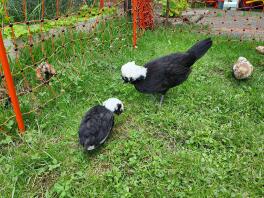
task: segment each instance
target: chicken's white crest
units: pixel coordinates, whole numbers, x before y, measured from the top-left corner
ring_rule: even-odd
[[[134,60],[133,62],[129,62],[122,66],[121,71],[123,80],[127,81],[128,82],[132,82],[138,80],[142,80],[146,78],[147,72],[147,68],[140,66],[136,65]]]
[[[115,112],[119,111],[123,112],[124,111],[124,107],[122,102],[119,99],[115,98],[111,98],[103,102],[103,106],[109,110],[114,113]]]

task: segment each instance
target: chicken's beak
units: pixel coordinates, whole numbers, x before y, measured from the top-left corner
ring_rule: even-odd
[[[123,80],[124,85],[126,83],[128,83],[128,79],[125,77],[121,76]]]
[[[120,111],[116,113],[118,116],[121,115],[122,112]]]

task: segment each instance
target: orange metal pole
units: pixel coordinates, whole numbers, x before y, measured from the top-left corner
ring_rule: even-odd
[[[100,0],[100,8],[103,8],[104,6],[104,0]]]
[[[132,11],[133,9],[133,47],[136,48],[137,40],[137,15],[138,17],[137,8],[137,0],[133,0]]]
[[[22,135],[25,131],[25,128],[23,119],[22,114],[20,110],[19,102],[16,94],[16,90],[14,84],[11,73],[7,57],[2,35],[2,30],[0,27],[0,59],[3,69],[4,74],[6,81],[6,86],[8,91],[9,97],[10,95],[11,101],[13,106],[17,121],[19,130]]]

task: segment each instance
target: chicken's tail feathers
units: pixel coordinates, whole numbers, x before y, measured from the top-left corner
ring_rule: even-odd
[[[196,58],[197,59],[201,58],[210,48],[211,47],[213,42],[212,42],[211,38],[208,38],[204,40],[198,42],[190,48],[190,49],[186,52],[194,54]]]
[[[96,147],[95,142],[94,143],[95,137],[93,136],[91,136],[83,134],[85,132],[83,131],[81,132],[82,134],[83,135],[79,134],[79,143],[83,146],[85,150],[92,150]],[[80,131],[79,132],[80,134]]]

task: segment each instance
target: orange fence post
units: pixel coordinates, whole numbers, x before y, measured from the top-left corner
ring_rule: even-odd
[[[103,8],[104,6],[104,0],[100,0],[100,8]]]
[[[137,0],[133,0],[132,6],[133,18],[133,47],[136,48],[137,40],[137,18],[138,14],[137,9]]]
[[[59,18],[59,5],[60,7],[59,3],[60,4],[59,0],[56,0],[56,17]]]
[[[19,130],[21,134],[25,132],[25,128],[23,119],[22,114],[20,110],[19,102],[16,93],[16,91],[12,77],[8,61],[6,51],[3,40],[2,34],[2,30],[0,27],[0,59],[3,69],[4,74],[6,81],[6,85],[8,92],[9,96],[11,100],[16,117],[17,122]]]

